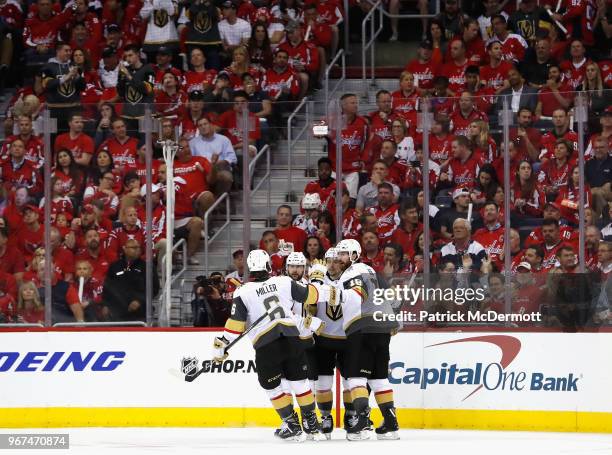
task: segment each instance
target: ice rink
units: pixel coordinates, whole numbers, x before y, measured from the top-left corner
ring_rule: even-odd
[[[70,454],[114,453],[139,454],[167,454],[188,455],[247,453],[273,455],[281,454],[277,450],[290,450],[289,455],[314,454],[373,453],[380,450],[380,454],[390,453],[407,454],[442,454],[465,455],[492,454],[496,455],[509,454],[515,455],[612,454],[612,434],[550,433],[434,430],[402,430],[400,441],[372,441],[346,442],[344,430],[335,430],[331,441],[284,442],[274,439],[272,428],[146,428],[89,428],[12,430],[0,429],[0,433],[68,433],[70,437]],[[37,451],[19,450],[19,453],[41,453]]]

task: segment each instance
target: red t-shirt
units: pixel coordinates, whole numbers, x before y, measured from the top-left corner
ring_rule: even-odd
[[[23,255],[16,247],[8,244],[4,254],[0,255],[0,271],[5,272],[10,274],[23,273],[25,270],[25,263]]]
[[[220,115],[217,121],[218,126],[223,129],[223,134],[229,138],[233,146],[243,141],[242,132],[242,128],[238,127],[237,113],[233,110],[229,110]],[[261,138],[261,134],[259,118],[249,112],[249,121],[251,125],[254,125],[253,131],[249,131],[249,139],[255,141]]]
[[[93,155],[95,149],[95,145],[93,139],[85,133],[80,133],[74,138],[72,138],[69,132],[57,136],[54,145],[54,152],[55,157],[59,151],[65,149],[70,150],[75,159],[81,159],[85,153],[86,154]]]
[[[291,226],[286,228],[278,228],[274,231],[278,239],[293,243],[295,252],[302,252],[305,243],[307,238],[307,235],[305,231],[295,226]]]
[[[342,153],[342,172],[352,173],[360,171],[359,161],[364,161],[363,149],[368,138],[368,124],[364,117],[356,116],[356,118],[341,131]],[[329,139],[329,143],[328,151],[329,157],[332,162],[332,167],[335,172],[336,166],[336,145],[335,136]]]
[[[480,80],[482,84],[486,87],[492,88],[496,90],[500,88],[508,77],[509,70],[514,67],[512,63],[507,61],[501,61],[497,67],[493,68],[490,64],[485,66],[480,66]]]
[[[103,142],[98,148],[98,150],[107,150],[113,158],[113,161],[116,168],[127,167],[134,167],[137,156],[138,143],[137,139],[130,137],[123,143],[119,142],[115,137],[111,137]]]
[[[440,67],[431,61],[422,63],[417,59],[414,59],[406,65],[405,70],[413,73],[415,80],[415,85],[422,89],[433,89],[433,78],[440,73]]]

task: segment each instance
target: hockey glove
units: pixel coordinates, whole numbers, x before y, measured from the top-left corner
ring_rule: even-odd
[[[224,337],[215,337],[213,347],[213,363],[220,363],[227,358],[229,354],[226,352],[226,348],[230,342]]]
[[[324,279],[327,269],[323,264],[318,263],[314,263],[310,268],[309,272],[309,279],[311,283],[315,283],[322,284],[324,283]]]
[[[315,316],[307,315],[304,319],[304,325],[317,335],[321,334],[325,326],[325,322]]]

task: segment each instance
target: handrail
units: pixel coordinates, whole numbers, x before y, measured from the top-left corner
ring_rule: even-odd
[[[372,0],[366,0],[372,7],[362,21],[362,79],[363,83],[364,97],[367,97],[368,92],[367,88],[366,61],[366,53],[368,48],[371,48],[371,85],[374,86],[375,82],[374,70],[375,64],[374,58],[375,54],[375,44],[376,40],[383,28],[383,15],[388,18],[407,19],[435,18],[440,12],[440,0],[436,0],[436,9],[434,14],[391,14],[382,7],[382,1],[380,0],[374,3]],[[370,41],[366,44],[366,25],[368,20],[371,20],[371,36]],[[375,31],[374,20],[374,11],[379,10],[379,18],[380,24],[378,30]]]
[[[142,321],[117,321],[115,322],[77,322],[57,323],[53,324],[53,327],[79,327],[84,326],[93,327],[116,326],[130,326],[147,327],[146,323]]]
[[[170,322],[171,300],[171,296],[169,300],[165,292],[160,299],[160,307],[158,313],[158,321],[161,326],[169,326]],[[182,269],[176,274],[170,275],[170,289],[174,281],[186,271],[187,267],[187,245],[185,239],[181,239],[173,245],[169,257],[171,262],[175,251],[179,246],[183,245],[182,263]],[[166,286],[165,264],[168,259],[168,253],[162,259],[161,278],[161,282]]]
[[[325,72],[324,87],[324,91],[326,103],[326,118],[328,118],[328,102],[344,82],[346,79],[346,54],[343,49],[340,49],[332,60],[327,67]],[[341,78],[337,82],[334,88],[330,91],[329,84],[330,86],[330,76],[333,66],[340,57],[342,62],[341,69]]]
[[[183,249],[182,262],[182,267],[177,273],[172,275],[171,280],[171,285],[186,271],[187,267],[187,245],[185,239],[181,239],[173,245],[172,252],[173,254],[179,246],[184,245]],[[163,283],[165,280],[165,267],[163,267],[167,258],[165,255],[162,259],[161,280]]]
[[[309,108],[308,97],[304,97],[288,118],[287,123],[287,133],[288,157],[288,187],[287,192],[290,196],[292,187],[292,158],[293,146],[302,136],[308,128],[309,123]],[[294,136],[292,128],[292,121],[302,108],[306,104],[306,120],[305,124],[299,132]]]
[[[1,324],[0,325],[0,329],[7,328],[14,328],[33,327],[45,327],[44,324],[38,323],[3,323]]]
[[[266,157],[266,172],[261,180],[251,191],[251,197],[259,190],[263,183],[267,181],[267,218],[271,217],[270,216],[271,204],[271,151],[269,145],[270,144],[266,144],[251,161],[249,164],[249,173],[252,177],[257,162],[265,153]]]
[[[375,73],[375,44],[376,40],[383,28],[383,15],[382,0],[378,0],[373,6],[364,18],[361,25],[362,39],[362,77],[364,97],[368,97],[367,76],[366,71],[367,62],[366,57],[368,48],[371,52],[371,84],[374,85]],[[370,40],[366,43],[366,28],[368,20],[370,23]],[[375,28],[374,15],[377,11],[379,14],[379,26],[376,31]]]
[[[228,258],[231,258],[231,223],[230,202],[229,193],[225,192],[218,198],[212,206],[208,209],[204,215],[204,232],[205,236],[204,241],[204,250],[205,256],[204,273],[208,276],[209,260],[209,244],[229,225],[227,246],[228,252]],[[208,235],[209,231],[209,225],[208,221],[210,216],[216,207],[220,205],[224,200],[226,204],[226,215],[225,222],[215,233],[210,239]]]

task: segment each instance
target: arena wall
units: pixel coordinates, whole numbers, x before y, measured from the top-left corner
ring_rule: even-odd
[[[155,426],[272,426],[279,422],[256,378],[253,349],[247,340],[237,344],[223,365],[215,367],[207,361],[204,373],[192,382],[186,382],[184,372],[210,358],[212,341],[217,332],[188,330],[94,330],[35,330],[0,332],[0,427]],[[391,345],[390,380],[394,388],[400,426],[407,428],[442,428],[612,432],[612,394],[609,383],[612,372],[612,333],[568,333],[426,331],[401,333],[393,337]]]

